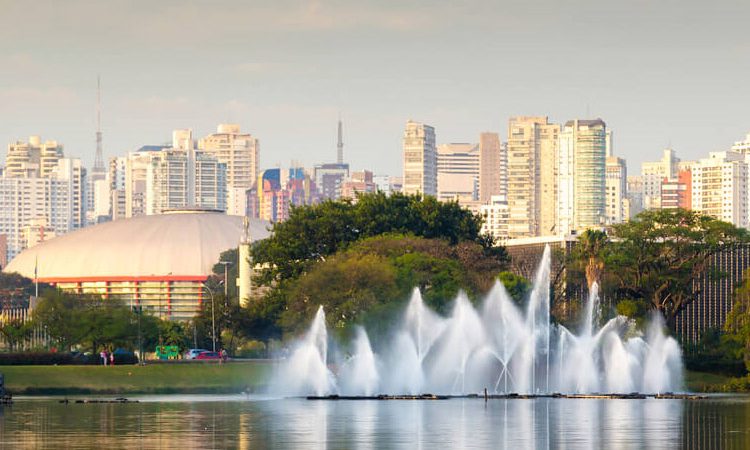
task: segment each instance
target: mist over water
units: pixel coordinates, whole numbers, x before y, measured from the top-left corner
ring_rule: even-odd
[[[307,333],[295,344],[288,359],[278,367],[271,389],[274,393],[288,395],[331,395],[370,396],[380,394],[478,394],[485,389],[495,394],[596,393],[626,393],[637,392],[651,394],[682,390],[682,363],[680,347],[674,339],[664,334],[664,325],[659,316],[653,318],[644,337],[636,331],[632,322],[620,315],[599,326],[599,304],[598,287],[594,285],[586,302],[578,335],[562,326],[550,323],[550,249],[546,248],[535,278],[532,291],[524,308],[518,307],[498,281],[477,309],[462,292],[457,296],[449,317],[439,316],[424,304],[419,290],[415,289],[407,307],[390,340],[380,353],[374,353],[365,328],[357,328],[353,341],[341,347],[349,349],[349,355],[339,361],[329,357],[329,344],[323,307],[319,309]]]

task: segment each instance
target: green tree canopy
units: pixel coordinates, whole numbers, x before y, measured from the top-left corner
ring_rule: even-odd
[[[606,250],[605,265],[611,268],[610,275],[614,278],[620,298],[643,299],[663,314],[669,326],[673,328],[676,316],[697,297],[697,293],[701,288],[699,280],[709,272],[711,260],[717,254],[728,251],[748,242],[748,231],[700,213],[683,209],[646,210],[629,222],[613,226],[611,240]]]
[[[316,261],[321,261],[361,239],[387,233],[402,233],[428,238],[443,239],[454,245],[462,241],[480,242],[496,258],[502,258],[504,254],[490,248],[493,242],[480,236],[481,219],[455,202],[444,203],[428,196],[395,194],[388,196],[381,192],[357,196],[357,202],[346,200],[335,201],[329,200],[316,205],[293,207],[288,220],[274,224],[272,236],[253,247],[252,254],[255,263],[265,265],[256,280],[262,284],[268,285],[297,278]]]

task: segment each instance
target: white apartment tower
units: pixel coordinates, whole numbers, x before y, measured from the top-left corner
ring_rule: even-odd
[[[630,203],[627,198],[627,172],[626,163],[624,159],[614,156],[609,156],[606,158],[605,179],[606,224],[615,224],[627,221],[629,218]]]
[[[63,146],[56,141],[50,140],[43,142],[40,136],[30,136],[28,142],[18,141],[8,146],[4,176],[9,177],[46,177],[50,175],[53,169],[57,164],[58,160],[63,157]]]
[[[509,119],[507,150],[507,198],[509,214],[508,231],[509,238],[519,238],[554,234],[556,213],[557,177],[557,157],[560,125],[550,123],[545,116],[520,116]]]
[[[254,186],[259,172],[259,154],[260,148],[258,139],[249,134],[240,133],[240,126],[236,124],[219,124],[216,133],[209,135],[198,141],[198,148],[205,153],[213,156],[220,162],[226,164],[227,170],[227,213],[231,215],[245,215],[247,198],[246,191]]]
[[[741,227],[747,228],[750,224],[748,217],[749,210],[748,203],[748,189],[750,185],[748,179],[748,163],[744,154],[730,151],[710,152],[709,157],[699,160],[692,165],[692,193],[691,208],[695,210]]]
[[[406,124],[403,139],[403,191],[406,195],[419,193],[433,196],[437,196],[437,155],[435,135],[435,129],[431,126],[409,120]]]

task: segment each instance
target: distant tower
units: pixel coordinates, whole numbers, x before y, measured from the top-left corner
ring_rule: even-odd
[[[339,117],[338,124],[338,128],[337,151],[337,164],[343,164],[343,137],[342,122]]]
[[[92,180],[100,179],[104,179],[106,175],[106,170],[104,166],[103,157],[102,138],[100,114],[101,113],[100,96],[100,77],[97,75],[97,120],[96,143],[96,150],[94,164],[92,172]]]

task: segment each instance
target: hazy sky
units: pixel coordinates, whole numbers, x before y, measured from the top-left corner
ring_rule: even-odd
[[[213,131],[218,122],[236,122],[261,140],[261,166],[269,167],[295,160],[307,165],[335,159],[336,122],[339,111],[344,121],[345,157],[355,168],[372,168],[376,173],[401,174],[401,133],[408,118],[435,125],[438,143],[476,141],[480,131],[498,131],[506,138],[509,115],[547,115],[557,123],[573,118],[602,117],[615,134],[615,153],[628,159],[631,173],[639,171],[641,161],[657,158],[662,148],[671,144],[684,160],[725,149],[750,131],[750,1],[605,0],[493,1],[266,1],[0,1],[0,145],[35,134],[63,142],[67,154],[92,162],[94,151],[96,76],[101,74],[105,157],[121,155],[142,145],[169,141],[173,128],[192,128],[198,137]]]

